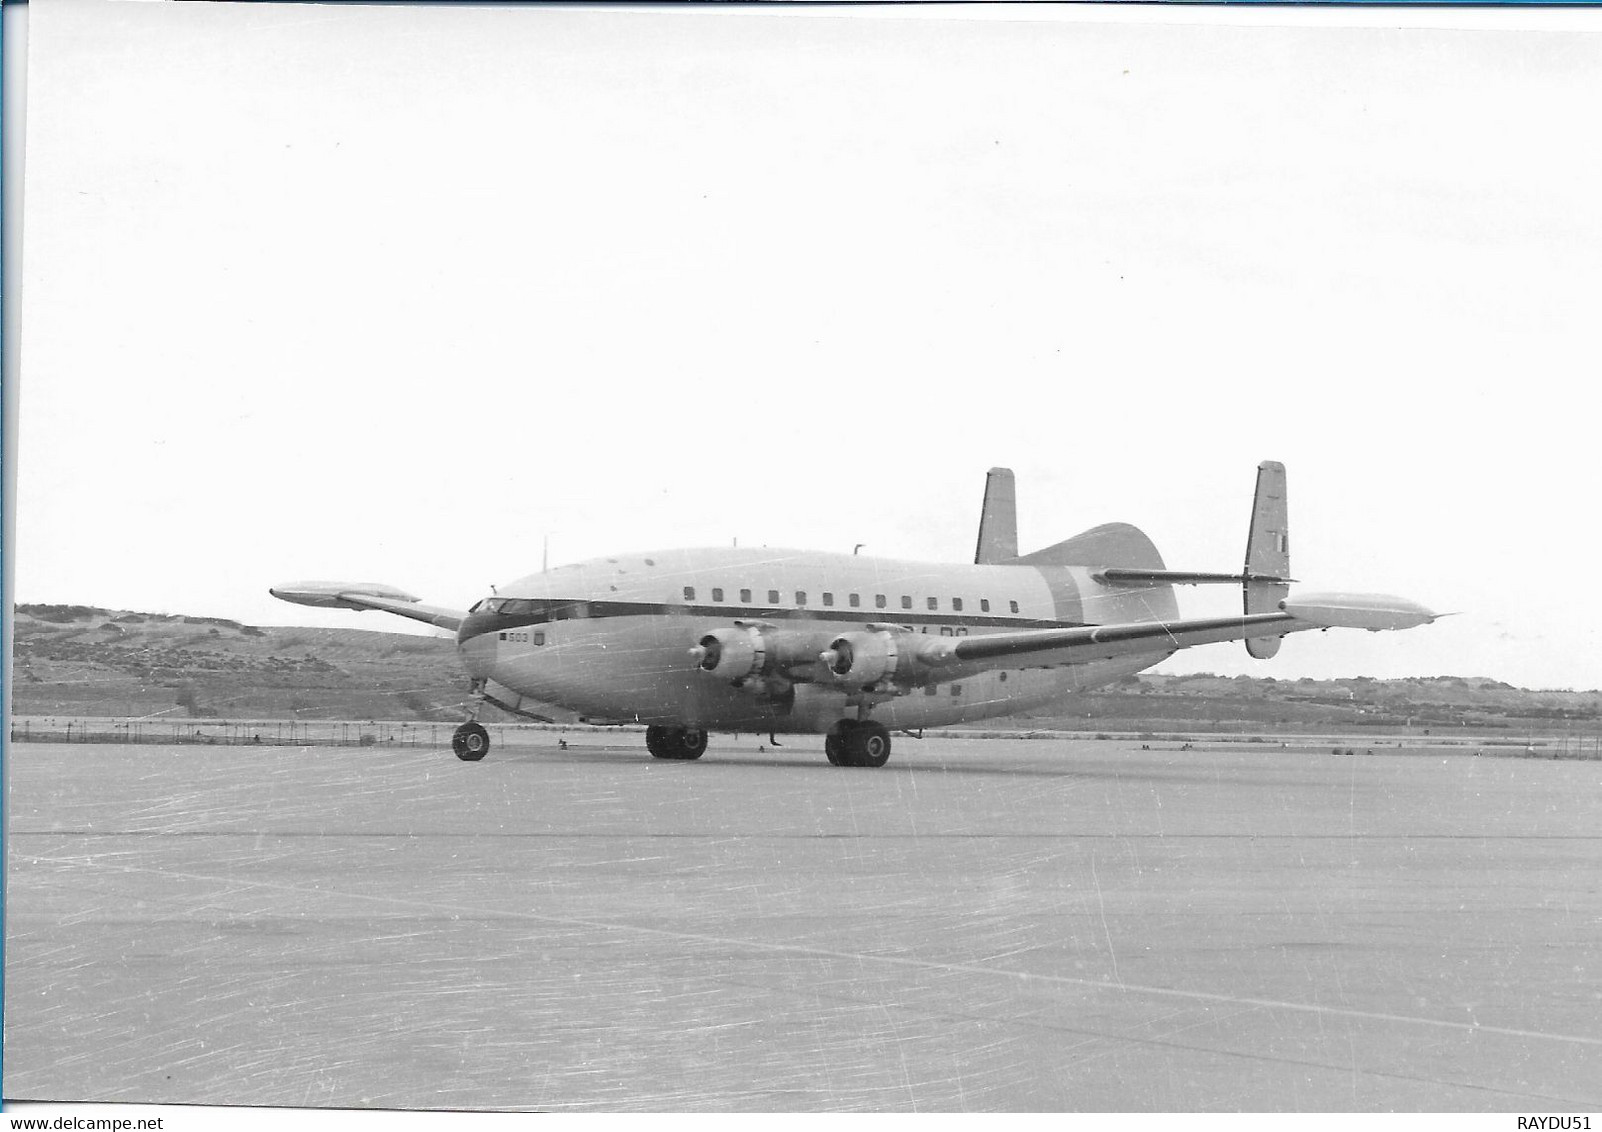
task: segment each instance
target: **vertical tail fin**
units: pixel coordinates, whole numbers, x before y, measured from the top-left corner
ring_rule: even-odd
[[[988,470],[974,563],[979,564],[993,564],[1007,561],[1018,557],[1018,543],[1016,515],[1015,480],[1011,469],[998,467]]]
[[[1283,582],[1253,581],[1253,575],[1281,578],[1289,578],[1288,515],[1286,493],[1286,475],[1284,465],[1276,461],[1265,461],[1259,464],[1244,569],[1244,612],[1249,614],[1277,611],[1279,603],[1289,594],[1289,585]],[[1247,652],[1254,658],[1265,659],[1277,654],[1282,637],[1275,636],[1246,639]]]

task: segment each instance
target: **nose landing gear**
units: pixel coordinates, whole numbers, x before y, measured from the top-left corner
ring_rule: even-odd
[[[453,734],[452,739],[453,750],[457,757],[464,761],[480,761],[488,753],[491,743],[486,729],[475,721],[462,724]]]
[[[881,767],[888,761],[891,749],[891,739],[888,730],[880,723],[870,720],[842,720],[826,735],[825,746],[826,757],[832,766]]]
[[[485,757],[491,746],[489,735],[484,727],[476,721],[485,699],[487,681],[482,678],[472,680],[470,687],[471,707],[469,720],[457,728],[451,737],[454,754],[462,761],[480,761]]]

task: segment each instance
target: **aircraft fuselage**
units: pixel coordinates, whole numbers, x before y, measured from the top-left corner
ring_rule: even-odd
[[[474,606],[458,631],[459,650],[470,673],[539,703],[555,705],[584,717],[711,730],[823,732],[857,709],[849,691],[827,681],[800,682],[776,696],[763,680],[735,683],[700,669],[691,654],[707,632],[745,622],[772,625],[815,645],[814,656],[840,634],[882,624],[920,635],[951,637],[1175,616],[1171,587],[1111,587],[1092,580],[1089,568],[1041,565],[950,565],[806,551],[732,548],[647,552],[590,560],[517,579]],[[1044,705],[1074,691],[1100,686],[1160,662],[1174,650],[1156,649],[1133,656],[1051,667],[944,669],[937,682],[915,683],[870,698],[872,716],[887,727],[914,729],[1006,715]]]

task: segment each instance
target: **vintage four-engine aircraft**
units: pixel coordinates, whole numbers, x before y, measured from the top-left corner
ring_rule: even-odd
[[[708,732],[823,733],[830,764],[881,767],[890,755],[891,733],[1017,713],[1151,667],[1183,648],[1243,638],[1252,657],[1272,657],[1286,633],[1335,627],[1391,631],[1426,624],[1438,616],[1410,599],[1345,593],[1290,596],[1285,469],[1265,461],[1258,470],[1244,569],[1237,573],[1172,571],[1140,529],[1121,523],[1103,525],[1031,554],[1018,555],[1013,473],[999,467],[988,474],[974,565],[942,565],[847,554],[741,548],[656,551],[588,561],[534,574],[501,587],[464,613],[428,605],[390,585],[306,581],[270,589],[280,599],[310,606],[385,611],[453,631],[472,682],[472,717],[453,734],[454,753],[466,761],[483,759],[491,743],[477,716],[484,701],[517,715],[548,721],[553,706],[589,719],[646,723],[646,748],[658,759],[697,759],[706,750]],[[1181,619],[1173,586],[1212,583],[1240,584],[1245,596],[1241,616]]]

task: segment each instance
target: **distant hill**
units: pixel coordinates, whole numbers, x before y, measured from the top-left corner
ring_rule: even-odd
[[[1271,677],[1142,674],[1105,689],[1067,699],[1062,709],[1053,708],[1030,716],[1029,721],[1043,727],[1121,730],[1185,729],[1201,731],[1326,732],[1460,731],[1592,735],[1602,732],[1602,691],[1530,691],[1486,678],[1448,676],[1383,680],[1360,677],[1335,680],[1282,680]]]
[[[255,627],[224,619],[115,611],[83,606],[19,605],[15,615],[12,708],[15,715],[207,718],[461,720],[468,679],[450,639],[349,629]]]
[[[86,606],[22,605],[16,608],[13,711],[18,716],[391,720],[453,722],[462,718],[468,678],[449,639],[351,629],[256,627],[225,619],[115,611]],[[1361,677],[1339,680],[1280,680],[1270,677],[1169,676],[1144,674],[1096,692],[1071,697],[1049,710],[1015,718],[1015,724],[1045,728],[1121,731],[1169,730],[1278,732],[1469,730],[1521,734],[1602,733],[1602,692],[1528,691],[1485,678],[1441,677],[1382,681]]]

